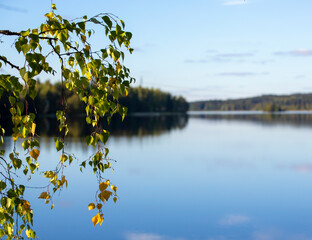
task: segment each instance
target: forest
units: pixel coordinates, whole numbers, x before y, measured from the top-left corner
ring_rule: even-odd
[[[180,96],[179,97],[173,96],[169,93],[164,92],[158,89],[152,89],[140,87],[130,88],[129,91],[128,96],[121,96],[118,101],[124,106],[128,108],[128,113],[143,112],[186,112],[188,109],[188,104],[184,98]],[[26,98],[29,111],[35,113],[39,116],[48,116],[55,115],[55,111],[62,109],[62,99],[61,94],[63,90],[67,97],[66,104],[68,111],[71,115],[84,115],[85,111],[85,106],[84,102],[80,101],[78,95],[75,95],[63,89],[60,82],[53,84],[49,81],[42,83],[38,82],[36,86],[37,90],[37,95],[34,101],[30,98]],[[0,110],[1,116],[10,116],[10,105],[8,95],[4,94],[1,99]]]
[[[218,110],[222,111],[239,110],[258,110],[270,112],[278,111],[297,110],[312,110],[312,94],[294,94],[290,95],[265,95],[256,97],[240,99],[218,100],[201,101],[191,102],[190,105],[190,111],[199,111]]]

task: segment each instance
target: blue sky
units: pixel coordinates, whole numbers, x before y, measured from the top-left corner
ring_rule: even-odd
[[[114,13],[126,22],[127,29],[133,33],[132,46],[135,50],[134,54],[128,57],[125,63],[132,69],[132,74],[137,80],[136,85],[158,88],[175,94],[184,96],[187,100],[222,99],[246,97],[265,94],[286,94],[302,92],[312,92],[312,32],[310,28],[312,24],[312,1],[308,0],[205,0],[162,0],[154,1],[144,0],[121,1],[91,0],[86,1],[78,0],[54,0],[60,14],[70,19],[84,15],[91,16],[101,12],[107,12]],[[44,19],[43,15],[50,10],[50,0],[30,0],[26,1],[18,0],[0,0],[0,29],[12,29],[17,31],[38,26]],[[0,43],[0,54],[13,54],[13,50]],[[100,44],[103,40],[99,38],[96,44]]]

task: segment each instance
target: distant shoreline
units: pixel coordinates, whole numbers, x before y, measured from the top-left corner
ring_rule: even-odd
[[[307,111],[312,110],[312,93],[308,94],[303,94],[281,95],[266,95],[249,98],[236,99],[222,100],[213,100],[201,101],[189,102],[189,111],[259,111],[272,112],[295,111]]]

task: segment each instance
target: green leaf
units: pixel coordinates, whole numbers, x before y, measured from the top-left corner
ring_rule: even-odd
[[[27,140],[25,140],[22,144],[23,149],[26,150],[29,146],[29,141]]]
[[[90,19],[93,23],[98,24],[102,23],[95,18],[92,18]]]
[[[85,29],[85,23],[83,22],[79,22],[78,25],[82,31],[83,33]]]
[[[30,29],[26,30],[28,31],[21,31],[20,34],[21,36],[25,37],[29,35]]]
[[[0,229],[0,238],[2,239],[5,233],[3,229]]]
[[[63,31],[61,32],[57,35],[57,37],[62,43],[66,43],[66,42],[68,38],[68,34],[65,34],[67,33]]]
[[[112,27],[112,22],[108,16],[103,16],[102,18],[104,22],[105,22],[109,29],[113,28]]]
[[[40,144],[38,140],[35,139],[31,141],[30,144],[31,149],[35,147],[40,147]]]
[[[120,19],[120,23],[121,23],[123,28],[125,28],[125,24],[123,20]]]
[[[12,107],[16,102],[16,98],[11,96],[9,97],[9,101]]]
[[[0,181],[0,191],[4,190],[6,187],[6,183],[1,180]]]
[[[57,151],[61,151],[59,150],[63,149],[64,145],[64,143],[58,140],[60,139],[56,138],[55,139],[55,144]]]
[[[105,148],[105,158],[106,158],[109,152],[109,149],[107,148]]]
[[[90,144],[91,146],[94,140],[94,138],[90,135],[86,137],[86,140],[88,147]]]
[[[90,117],[86,117],[86,122],[87,124],[91,124],[91,118]]]
[[[63,111],[57,111],[56,114],[57,120],[60,120],[63,116]]]
[[[18,159],[19,158],[14,158],[13,161],[13,165],[15,169],[19,169],[20,168],[22,164],[22,160]]]
[[[32,47],[31,44],[25,44],[21,46],[21,51],[22,51],[25,56],[27,52],[29,52]]]
[[[70,154],[69,156],[69,164],[71,164],[73,160],[73,158]]]
[[[131,40],[132,36],[132,33],[130,32],[126,32],[126,36],[128,41]]]
[[[33,239],[35,238],[36,234],[34,231],[29,228],[25,230],[27,231],[25,232],[27,237]]]

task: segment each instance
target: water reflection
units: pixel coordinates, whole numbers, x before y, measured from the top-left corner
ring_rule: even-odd
[[[223,112],[190,112],[189,115],[191,118],[204,119],[218,121],[224,120],[233,121],[246,122],[250,122],[263,125],[284,125],[301,126],[305,126],[312,127],[312,111],[305,111],[301,112],[297,111],[270,113],[266,113],[258,111],[240,111],[234,112],[236,111],[229,112],[225,111]]]
[[[267,240],[303,240],[312,239],[312,230],[310,220],[312,216],[312,153],[310,145],[312,115],[307,113],[299,115],[288,113],[270,115],[259,113],[224,113],[183,116],[145,115],[128,117],[123,123],[112,122],[111,128],[112,136],[109,141],[110,157],[117,160],[113,165],[116,172],[107,171],[105,176],[117,185],[120,197],[116,204],[105,203],[105,220],[101,228],[95,228],[90,220],[95,214],[86,208],[90,202],[94,201],[94,192],[98,189],[95,175],[90,171],[79,172],[79,162],[73,161],[74,166],[65,170],[69,183],[68,189],[55,198],[55,208],[52,212],[38,197],[40,192],[30,191],[32,205],[35,212],[35,227],[42,239],[49,240],[55,239],[136,240]],[[53,137],[43,137],[41,148],[41,169],[52,169],[61,154],[55,152]],[[86,148],[84,142],[79,143],[80,138],[72,138],[77,142],[67,145],[67,150],[74,153],[81,160],[87,159],[94,151]],[[37,121],[41,135],[52,136],[57,130],[57,123],[52,124],[49,120]],[[73,121],[76,136],[81,136],[87,131],[85,125],[78,121]]]
[[[103,119],[102,123],[102,127],[109,130],[112,136],[118,137],[122,136],[129,137],[135,136],[140,138],[146,136],[158,136],[167,132],[169,132],[175,129],[181,129],[185,128],[188,122],[188,115],[184,114],[145,114],[140,115],[128,115],[123,122],[119,116],[114,117],[109,126]],[[36,133],[42,137],[52,137],[58,135],[58,128],[59,124],[55,117],[40,117],[35,120],[37,126]],[[69,118],[69,137],[76,138],[83,137],[89,134],[92,130],[91,126],[86,124],[84,117]],[[9,118],[1,118],[0,125],[5,127],[6,131],[6,135],[11,135],[12,124]]]

